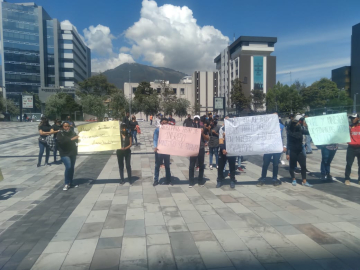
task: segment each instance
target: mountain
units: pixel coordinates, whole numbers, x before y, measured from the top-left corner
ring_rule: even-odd
[[[151,82],[155,80],[166,80],[172,83],[177,83],[187,74],[167,68],[161,67],[154,67],[140,64],[136,63],[125,63],[115,68],[102,73],[107,77],[108,82],[115,84],[117,88],[122,89],[124,88],[124,83],[129,81],[129,71],[131,71],[131,82],[135,83],[139,83],[143,81]]]

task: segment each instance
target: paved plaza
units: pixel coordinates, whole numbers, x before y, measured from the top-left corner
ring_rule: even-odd
[[[141,123],[142,134],[138,137],[140,144],[132,148],[132,167],[134,184],[119,185],[119,173],[115,152],[80,154],[76,161],[75,180],[80,186],[63,192],[63,179],[64,167],[61,163],[37,168],[38,144],[37,123],[0,123],[0,167],[5,178],[0,184],[0,269],[47,269],[51,270],[116,269],[132,270],[154,269],[221,269],[225,270],[244,269],[314,270],[323,269],[360,269],[360,185],[354,180],[349,187],[343,184],[345,163],[346,145],[341,145],[332,163],[332,175],[339,180],[330,183],[319,179],[320,151],[316,150],[307,159],[307,166],[311,173],[308,178],[313,187],[291,186],[287,164],[280,166],[279,175],[282,185],[275,187],[271,185],[271,164],[268,172],[269,182],[260,188],[255,186],[261,172],[262,156],[250,156],[243,164],[246,173],[236,174],[237,184],[235,189],[230,189],[228,177],[223,188],[215,189],[217,170],[209,170],[207,155],[205,173],[207,181],[204,187],[188,188],[189,158],[171,156],[171,169],[174,186],[160,185],[153,187],[154,157],[152,142],[154,127],[147,122]],[[352,178],[357,179],[357,165],[355,161]],[[164,181],[165,173],[161,168],[160,182]]]

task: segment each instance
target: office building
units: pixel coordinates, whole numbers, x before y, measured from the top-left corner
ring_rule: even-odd
[[[333,83],[334,81],[337,85],[338,89],[343,89],[347,91],[349,91],[351,82],[351,67],[349,66],[345,66],[335,69],[332,70],[332,76],[331,76]]]
[[[203,115],[209,112],[216,113],[213,107],[213,103],[214,97],[217,97],[218,93],[219,83],[218,76],[218,72],[195,71],[193,75],[193,83],[194,99],[192,103],[196,104],[197,102],[200,106],[200,115]]]
[[[79,82],[91,76],[91,55],[90,50],[84,43],[74,27],[70,24],[65,22],[61,23],[56,19],[52,19],[48,13],[41,7],[33,3],[16,3],[0,2],[0,34],[2,50],[1,55],[3,93],[4,97],[16,99],[22,92],[38,93],[42,102],[46,102],[47,97],[54,93],[62,91],[75,94],[75,85]]]
[[[237,78],[242,82],[242,89],[247,96],[251,96],[251,91],[256,89],[261,90],[265,93],[276,84],[276,56],[272,56],[271,53],[274,52],[274,46],[277,41],[277,37],[263,37],[241,36],[226,48],[213,60],[216,65],[216,69],[219,73],[219,86],[218,97],[225,97],[226,107],[231,107],[230,94],[231,93],[232,81]]]
[[[351,96],[353,99],[355,94],[360,94],[360,22],[352,27],[351,46],[351,88],[350,86],[351,92]],[[357,105],[359,105],[360,103],[360,98],[357,98]]]

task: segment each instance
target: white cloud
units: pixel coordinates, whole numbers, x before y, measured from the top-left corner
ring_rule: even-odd
[[[84,29],[83,31],[85,39],[85,41],[89,48],[94,52],[102,56],[111,55],[113,54],[113,48],[112,41],[115,37],[111,34],[110,29],[109,27],[105,26],[99,24],[95,27],[91,25],[88,29]]]
[[[130,54],[120,53],[115,57],[105,58],[96,58],[92,59],[92,71],[95,72],[103,72],[109,69],[113,69],[120,65],[124,63],[133,63],[135,62],[133,58]]]
[[[129,52],[131,49],[127,47],[121,47],[120,50],[120,52]]]
[[[125,31],[125,36],[132,45],[131,52],[135,58],[142,58],[147,61],[156,66],[163,66],[186,72],[190,74],[196,70],[215,70],[215,65],[212,60],[228,45],[229,39],[212,26],[199,26],[196,20],[193,16],[192,10],[185,6],[181,7],[168,4],[158,7],[156,2],[152,0],[142,0],[141,19]]]

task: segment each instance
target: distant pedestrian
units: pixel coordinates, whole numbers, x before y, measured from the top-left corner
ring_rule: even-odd
[[[127,114],[123,117],[122,124],[125,124],[127,128],[127,129],[130,133],[131,130],[130,129],[130,119],[129,121],[130,113],[128,112],[125,113]]]
[[[170,114],[169,117],[168,121],[169,125],[175,125],[176,123],[175,119],[171,117],[173,116]]]
[[[360,185],[360,131],[359,116],[358,114],[354,114],[349,117],[349,118],[351,122],[350,131],[350,136],[351,142],[348,143],[348,146],[346,156],[345,182],[345,185],[350,185],[350,178],[351,170],[355,157],[357,157],[358,163],[358,180]]]
[[[155,124],[156,128],[160,127],[161,123],[162,115],[159,113],[156,118],[155,120]]]
[[[65,167],[65,172],[64,177],[65,185],[63,189],[65,191],[72,187],[78,187],[78,185],[74,185],[73,182],[74,172],[77,153],[77,145],[78,137],[76,133],[72,130],[70,125],[67,121],[63,125],[63,129],[59,132],[57,134],[58,149],[59,149],[61,160]]]
[[[152,125],[153,119],[153,115],[150,115],[150,125]]]
[[[65,122],[69,124],[71,130],[74,131],[75,127],[76,127],[75,122],[73,122],[70,116],[67,116],[67,118]]]
[[[46,153],[45,164],[50,166],[49,161],[50,151],[50,147],[47,142],[47,137],[53,134],[53,132],[51,132],[52,127],[51,127],[47,118],[43,117],[38,127],[39,132],[40,136],[38,139],[39,147],[39,153],[37,167],[41,167],[42,157],[45,149]]]
[[[54,142],[53,149],[54,163],[58,162],[57,161],[56,159],[57,157],[58,146],[57,143],[57,134],[60,130],[62,128],[62,124],[60,119],[56,119],[54,122],[54,124],[51,128],[51,132],[53,132],[53,136]]]
[[[211,120],[210,123],[211,128],[209,134],[209,140],[208,144],[209,148],[209,167],[211,171],[213,168],[213,157],[215,154],[215,160],[216,168],[218,168],[219,147],[219,134],[220,126],[217,125],[217,121],[213,120]]]
[[[138,145],[137,140],[137,130],[138,122],[136,121],[136,117],[134,116],[132,116],[132,120],[130,122],[130,129],[133,141],[134,143],[135,141],[136,146]]]
[[[132,180],[131,161],[131,149],[130,149],[132,145],[132,135],[127,131],[127,127],[125,124],[121,124],[120,128],[121,132],[121,136],[120,134],[122,148],[116,151],[119,169],[120,175],[120,184],[124,184],[125,183],[124,178],[124,159],[125,161],[128,177],[128,181],[130,185],[132,184]]]
[[[168,184],[172,184],[171,180],[170,163],[170,155],[164,154],[159,154],[158,151],[158,144],[159,132],[160,126],[155,129],[153,137],[153,143],[155,155],[155,166],[154,179],[153,186],[155,186],[159,184],[159,176],[160,166],[162,162],[163,162],[165,166],[166,178],[165,184],[170,185]],[[168,125],[168,119],[164,118],[162,118],[160,122],[160,125]]]
[[[193,125],[193,119],[192,121],[191,116],[189,113],[187,117],[184,121],[183,124],[183,126],[188,127],[192,127]]]
[[[292,179],[292,183],[295,187],[297,183],[295,177],[295,168],[298,162],[301,168],[302,182],[302,186],[313,187],[306,181],[306,155],[303,150],[303,135],[308,135],[309,133],[307,129],[306,122],[303,122],[304,127],[301,126],[302,116],[298,114],[291,122],[288,129],[287,134],[287,158],[290,162],[290,174]]]

